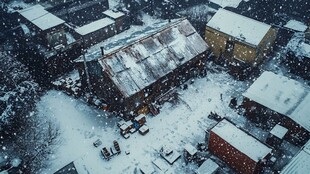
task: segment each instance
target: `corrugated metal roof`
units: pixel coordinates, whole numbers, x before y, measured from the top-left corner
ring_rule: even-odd
[[[310,155],[304,151],[302,149],[290,162],[290,163],[286,165],[284,169],[279,173],[283,174],[304,174],[309,173],[310,169]]]
[[[208,46],[186,19],[172,24],[168,28],[162,29],[156,33],[142,39],[126,47],[120,49],[99,60],[100,64],[102,65],[103,69],[110,77],[122,92],[125,97],[128,97],[140,91],[155,82],[155,81],[171,72],[181,65],[207,50]]]

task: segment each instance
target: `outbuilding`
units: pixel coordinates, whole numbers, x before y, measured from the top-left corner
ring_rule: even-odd
[[[82,38],[85,49],[100,42],[116,34],[115,21],[107,17],[106,17],[104,18],[103,18],[85,25],[77,28],[75,30],[76,33]]]
[[[244,97],[243,105],[245,109],[245,115],[251,120],[260,124],[264,128],[268,129],[278,123],[288,129],[288,135],[286,136],[287,140],[302,145],[310,138],[309,130],[310,132],[310,117],[308,116],[310,112],[310,98],[309,87],[297,81],[281,75],[274,74],[273,72],[265,71],[250,87],[243,95]]]
[[[309,40],[305,39],[305,34],[301,33],[296,33],[288,43],[287,46],[288,50],[287,55],[284,61],[285,64],[287,65],[291,72],[307,80],[310,80],[310,44]]]
[[[255,138],[237,127],[232,123],[225,119],[224,119],[211,129],[209,142],[208,147],[209,151],[222,160],[229,166],[239,173],[247,174],[258,173],[262,171],[262,169],[271,156],[272,149]]]
[[[224,9],[219,9],[206,25],[205,38],[206,41],[212,50],[214,54],[216,60],[220,62],[225,62],[229,63],[232,67],[232,73],[238,73],[234,70],[243,69],[249,66],[254,67],[261,63],[269,52],[271,51],[277,35],[277,30],[274,29],[269,25],[244,16],[238,14]]]
[[[267,144],[275,148],[276,148],[280,147],[282,143],[284,138],[288,131],[288,129],[284,127],[279,124],[277,124],[277,125],[273,127],[269,133],[267,138],[266,141]]]
[[[115,21],[116,34],[117,33],[119,33],[129,28],[129,24],[130,24],[128,16],[122,12],[114,10],[109,9],[103,12],[103,13],[106,17],[110,18]]]
[[[65,21],[59,18],[46,10],[43,6],[39,5],[35,5],[28,8],[19,11],[19,13],[21,18],[20,22],[26,25],[23,27],[23,29],[27,26],[30,30],[32,35],[36,34],[36,38],[38,42],[46,46],[50,47],[54,47],[61,44],[66,44],[67,41],[65,35],[64,25]]]

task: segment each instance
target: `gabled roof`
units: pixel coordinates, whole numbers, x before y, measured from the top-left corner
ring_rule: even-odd
[[[35,6],[30,7],[20,11],[18,12],[29,21],[42,30],[46,30],[50,28],[55,27],[66,22],[45,10],[43,6],[39,5],[35,5]]]
[[[232,146],[236,149],[244,154],[250,158],[254,161],[257,162],[265,157],[273,150],[267,146],[248,134],[243,131],[235,126],[235,125],[224,119],[220,122],[213,128],[210,130],[213,132]]]
[[[207,24],[207,26],[238,39],[242,41],[250,44],[256,46],[258,45],[267,33],[271,27],[271,26],[266,24],[247,17],[240,15],[224,9],[219,9],[217,12],[211,19]]]
[[[277,112],[290,118],[303,127],[309,131],[310,131],[310,118],[307,113],[310,113],[310,98],[309,89],[299,82],[280,75],[277,75],[271,72],[265,71],[250,87],[243,95],[244,96],[272,110]]]
[[[186,19],[172,24],[165,28],[162,28],[155,33],[139,40],[130,45],[119,49],[98,60],[104,71],[108,74],[110,78],[120,90],[126,98],[140,91],[166,75],[198,55],[208,50],[208,46]]]
[[[93,32],[101,29],[112,24],[114,24],[114,20],[113,20],[109,18],[105,17],[105,18],[100,19],[96,21],[95,21],[83,26],[76,29],[75,30],[77,33],[83,36]]]

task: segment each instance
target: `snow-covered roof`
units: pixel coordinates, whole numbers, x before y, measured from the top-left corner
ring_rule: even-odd
[[[299,49],[301,56],[308,58],[310,58],[310,45],[303,42],[299,45]]]
[[[34,5],[34,6],[27,8],[23,10],[19,11],[20,14],[32,23],[38,27],[42,30],[46,30],[48,29],[59,25],[65,23],[65,21],[52,14],[45,10],[43,6],[39,5]]]
[[[299,102],[297,107],[294,110],[289,116],[290,118],[296,122],[309,131],[310,131],[310,119],[309,115],[310,111],[310,94],[308,89],[308,93],[305,98],[304,98]]]
[[[118,11],[114,11],[109,9],[109,10],[104,11],[103,14],[105,14],[105,15],[110,17],[114,19],[116,19],[125,15],[124,13]]]
[[[309,154],[302,150],[288,163],[280,173],[283,174],[304,174],[309,173],[310,169],[310,154]]]
[[[303,23],[299,21],[295,20],[290,20],[290,22],[289,20],[285,26],[284,24],[284,27],[297,31],[301,32],[305,32],[307,30],[308,26],[307,26]]]
[[[191,155],[195,155],[196,154],[198,150],[190,144],[186,144],[184,147],[185,150]]]
[[[265,71],[250,87],[243,95],[243,96],[248,98],[262,105],[283,115],[287,116],[302,126],[310,132],[310,117],[308,117],[308,113],[310,113],[310,98],[309,89],[305,87],[302,83],[296,81],[280,75],[277,75],[271,72]]]
[[[267,33],[271,27],[271,26],[266,24],[247,17],[240,15],[224,9],[219,9],[217,12],[211,19],[207,24],[207,26],[226,34],[236,38],[240,40],[253,45],[256,46],[260,43],[263,38]]]
[[[219,5],[224,8],[225,7],[232,7],[237,8],[242,0],[209,0],[209,1]],[[244,0],[247,1],[249,0]]]
[[[310,140],[308,140],[308,142],[303,146],[303,150],[310,155]]]
[[[135,117],[134,121],[135,120],[138,121],[142,119],[143,118],[145,118],[145,115],[141,114],[139,116]]]
[[[219,165],[209,158],[210,159],[208,159],[205,161],[204,162],[198,169],[196,173],[199,174],[212,174],[216,172],[218,170],[219,166]]]
[[[269,132],[272,134],[281,139],[283,138],[288,131],[288,129],[278,124],[274,127],[273,127],[271,131]]]
[[[257,162],[265,157],[273,150],[267,146],[238,128],[234,125],[225,119],[220,122],[213,128],[210,130],[228,143],[239,151],[246,155],[254,161]]]
[[[101,29],[114,23],[115,21],[111,19],[106,17],[90,23],[76,29],[75,30],[78,34],[82,35],[86,35],[93,32]]]
[[[166,28],[160,30],[156,33],[143,38],[130,45],[117,50],[98,60],[104,71],[108,74],[110,78],[120,90],[126,98],[140,91],[166,75],[185,63],[202,53],[208,50],[208,46],[205,42],[188,21],[189,20],[180,20],[170,25]]]

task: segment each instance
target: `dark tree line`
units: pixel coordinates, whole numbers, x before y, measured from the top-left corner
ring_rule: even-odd
[[[0,146],[3,151],[0,155],[7,156],[7,161],[5,165],[0,167],[0,171],[4,170],[8,170],[12,173],[34,173],[40,169],[45,165],[45,159],[52,149],[52,145],[56,144],[59,133],[58,126],[53,123],[49,118],[38,115],[36,109],[36,103],[41,95],[42,91],[38,84],[33,80],[26,67],[15,58],[5,52],[0,52],[0,122]],[[12,167],[12,159],[19,159],[23,162],[17,167]]]

